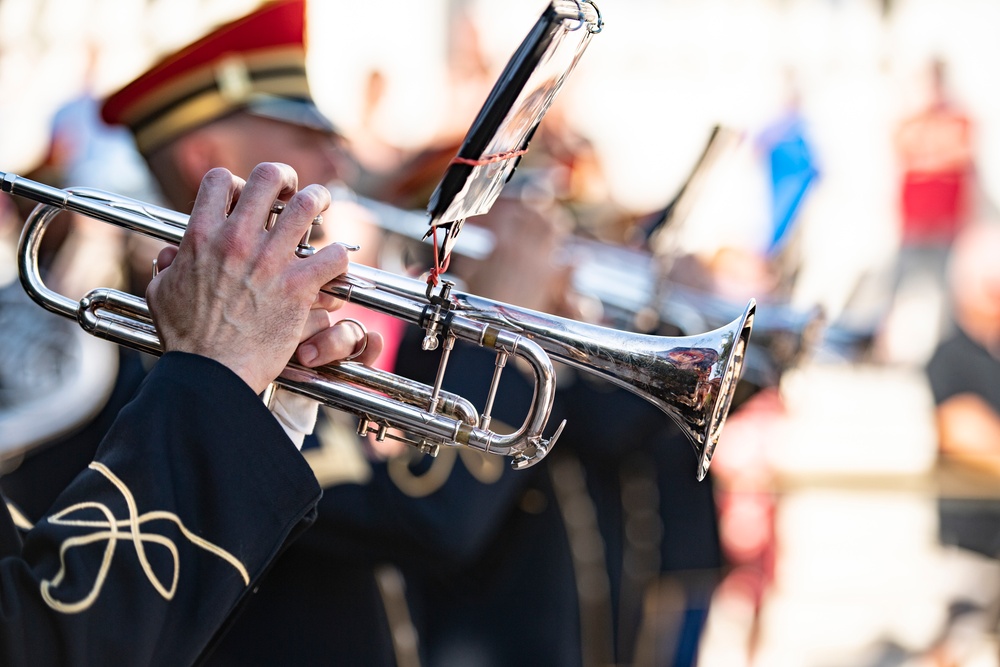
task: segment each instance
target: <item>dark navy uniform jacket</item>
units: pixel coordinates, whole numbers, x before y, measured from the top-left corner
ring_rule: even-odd
[[[474,459],[447,449],[436,461],[425,457],[402,468],[408,482],[425,483],[451,456],[454,464],[446,478],[417,493],[400,483],[398,464],[374,464],[368,482],[339,484],[325,489],[316,523],[277,560],[208,659],[209,665],[395,665],[399,657],[388,615],[375,573],[380,563],[391,563],[405,575],[404,609],[417,631],[415,651],[423,667],[451,664],[515,664],[575,667],[583,662],[585,639],[579,592],[580,571],[574,559],[550,464],[571,451],[583,460],[599,513],[597,527],[604,535],[612,598],[619,598],[621,552],[617,515],[619,463],[625,452],[647,446],[668,459],[679,450],[682,463],[664,464],[682,478],[694,480],[695,458],[686,442],[665,450],[654,435],[666,418],[637,398],[625,405],[617,400],[624,392],[605,394],[580,381],[557,409],[569,418],[566,432],[546,461],[524,471],[510,470],[508,461],[491,456],[500,474],[486,481],[472,466]],[[716,566],[718,555],[710,486],[667,483],[661,502],[675,518],[663,531],[664,550],[678,554],[664,559],[664,567],[691,569]],[[481,350],[458,347],[444,385],[480,406],[492,375],[493,357]],[[534,389],[511,367],[504,375],[495,419],[515,425],[522,420]],[[403,344],[398,367],[409,378],[433,377],[433,356]],[[70,460],[75,445],[49,457],[45,450],[28,460],[11,481],[39,480],[38,459]],[[600,632],[612,634],[610,617],[623,607],[613,602],[600,619]],[[689,503],[675,503],[694,491]],[[607,482],[592,476],[601,470]]]
[[[309,467],[260,399],[231,371],[210,359],[182,353],[168,353],[159,361],[104,437],[91,464],[66,486],[41,520],[21,537],[10,514],[0,512],[0,665],[185,665],[194,664],[287,543],[313,521],[321,492]]]

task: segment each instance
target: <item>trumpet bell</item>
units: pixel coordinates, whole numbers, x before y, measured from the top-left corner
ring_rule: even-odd
[[[742,373],[757,304],[752,298],[740,316],[721,328],[695,335],[676,337],[632,333],[545,314],[461,293],[454,293],[457,312],[474,315],[479,321],[487,321],[533,340],[552,358],[602,378],[639,396],[660,408],[688,437],[698,456],[697,479],[702,480],[706,475]]]
[[[723,328],[697,336],[667,339],[675,342],[674,346],[650,356],[655,359],[648,368],[642,368],[641,377],[633,378],[646,398],[668,414],[688,437],[698,456],[697,479],[702,480],[706,476],[742,372],[756,308],[755,302],[751,300],[741,316]]]

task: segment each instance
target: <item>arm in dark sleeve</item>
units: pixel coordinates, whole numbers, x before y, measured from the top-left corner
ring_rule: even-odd
[[[121,664],[180,665],[193,663],[289,538],[313,521],[320,492],[312,472],[254,392],[227,368],[206,358],[170,352],[159,361],[103,440],[93,463],[59,496],[49,513],[28,532],[20,549],[11,543],[8,516],[0,529],[0,663],[6,665],[104,665],[111,656]]]

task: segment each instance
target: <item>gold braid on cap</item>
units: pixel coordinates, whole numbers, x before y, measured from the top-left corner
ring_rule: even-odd
[[[245,55],[232,55],[208,64],[167,84],[136,103],[122,119],[132,130],[139,150],[144,153],[154,150],[183,133],[222,117],[245,106],[251,100],[257,97],[272,97],[307,100],[311,98],[307,80],[304,53],[300,47],[284,47]]]

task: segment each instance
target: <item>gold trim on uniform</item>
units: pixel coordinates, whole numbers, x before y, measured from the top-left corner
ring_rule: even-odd
[[[88,467],[106,477],[122,494],[128,508],[129,518],[117,520],[105,504],[90,501],[78,503],[48,517],[47,521],[55,525],[94,528],[98,531],[64,540],[59,549],[60,568],[54,577],[41,582],[41,593],[44,600],[54,610],[69,614],[87,610],[99,597],[111,566],[118,540],[128,540],[132,542],[143,571],[156,591],[166,600],[171,600],[175,593],[179,575],[179,551],[173,540],[161,535],[141,532],[142,524],[163,519],[175,523],[185,537],[195,545],[229,563],[241,576],[246,586],[250,584],[250,576],[244,565],[230,553],[191,532],[174,512],[154,511],[139,515],[134,495],[126,485],[103,464],[95,462]],[[102,541],[107,541],[102,561],[91,590],[79,601],[69,602],[56,599],[52,593],[65,579],[67,572],[65,556],[70,549]],[[145,547],[146,542],[166,547],[173,559],[173,577],[168,587],[154,573],[146,554]],[[72,513],[85,510],[96,510],[104,515],[105,521],[67,519]]]
[[[16,528],[25,531],[29,531],[34,527],[33,525],[16,505],[9,501],[6,504],[8,511]]]
[[[488,454],[465,447],[448,447],[442,449],[432,462],[427,471],[419,475],[413,473],[409,466],[410,456],[399,456],[389,461],[387,470],[390,478],[401,492],[410,497],[419,498],[428,496],[440,489],[448,480],[453,470],[456,459],[460,457],[465,468],[479,483],[488,485],[496,483],[502,476],[506,460],[502,456]]]
[[[325,489],[336,485],[348,483],[365,484],[370,481],[372,474],[371,466],[366,457],[352,417],[348,417],[345,413],[321,406],[325,419],[320,421],[315,433],[320,446],[303,450],[302,454],[313,472],[320,487]]]

